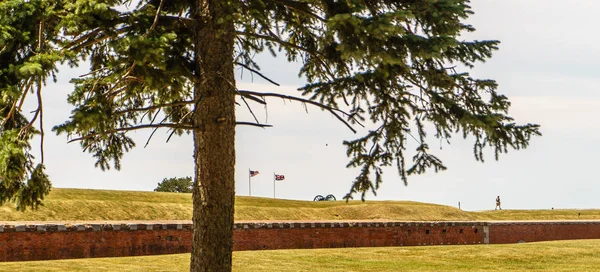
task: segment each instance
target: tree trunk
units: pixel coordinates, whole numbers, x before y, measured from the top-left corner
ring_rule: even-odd
[[[193,194],[193,240],[190,271],[231,271],[232,261],[234,204],[235,140],[235,81],[233,69],[234,30],[231,10],[226,1],[220,0],[196,0],[193,14],[197,24],[195,41],[196,73],[198,80],[195,85],[194,98],[199,100],[194,111],[194,128],[193,136],[194,142],[195,178]]]

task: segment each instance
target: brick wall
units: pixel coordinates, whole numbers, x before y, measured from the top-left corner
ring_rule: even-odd
[[[541,222],[495,222],[489,225],[489,243],[494,244],[501,244],[525,242],[532,242],[558,240],[593,239],[600,239],[600,222],[596,221],[543,221]]]
[[[600,221],[547,221],[545,222],[316,222],[272,223],[235,223],[234,228],[234,250],[358,247],[440,245],[459,244],[492,244],[572,239],[600,239]],[[181,253],[190,252],[192,236],[192,224],[157,224],[148,221],[146,224],[122,224],[118,223],[65,225],[57,224],[32,224],[28,225],[0,224],[0,261],[20,261],[77,258],[133,256]]]
[[[61,225],[0,225],[0,261],[21,261],[100,257],[134,256],[164,254],[181,253],[190,252],[192,237],[191,224],[82,224],[69,226]]]
[[[319,222],[312,223],[237,224],[234,230],[234,250],[286,249],[301,248],[323,248],[401,246],[463,244],[471,244],[484,243],[484,223],[464,222]]]

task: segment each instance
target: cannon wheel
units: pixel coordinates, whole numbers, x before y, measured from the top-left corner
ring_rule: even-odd
[[[324,201],[325,199],[322,195],[318,195],[312,200],[315,201]]]
[[[336,199],[334,195],[330,194],[326,196],[325,199],[327,201],[336,201]]]

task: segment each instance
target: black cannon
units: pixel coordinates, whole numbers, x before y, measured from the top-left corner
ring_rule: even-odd
[[[312,200],[315,201],[336,201],[336,199],[334,195],[330,194],[324,197],[322,195],[318,195]]]

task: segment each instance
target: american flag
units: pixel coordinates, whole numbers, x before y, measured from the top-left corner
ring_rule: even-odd
[[[284,175],[279,175],[275,174],[275,180],[277,181],[281,181],[285,179]]]
[[[250,177],[253,177],[259,174],[259,171],[255,170],[257,171],[250,170],[249,175],[250,173]]]

